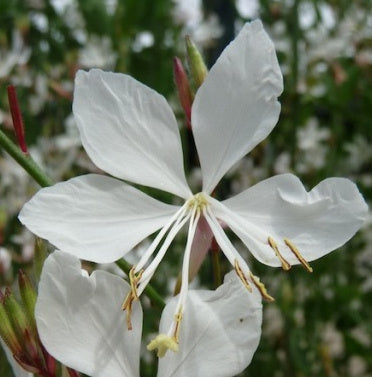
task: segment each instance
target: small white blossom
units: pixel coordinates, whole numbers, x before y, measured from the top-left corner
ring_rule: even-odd
[[[290,174],[278,175],[262,181],[227,200],[219,201],[212,196],[215,187],[229,169],[268,135],[274,127],[279,117],[280,105],[277,99],[283,89],[282,78],[274,47],[259,20],[246,24],[235,40],[226,48],[210,71],[194,98],[191,121],[203,178],[202,190],[193,195],[187,183],[184,170],[181,141],[175,116],[164,97],[127,75],[92,70],[88,72],[79,71],[76,78],[73,109],[84,148],[97,166],[116,178],[94,174],[85,175],[41,190],[22,209],[19,218],[29,229],[58,247],[80,258],[98,262],[110,262],[121,258],[146,237],[160,229],[150,246],[130,274],[132,289],[123,306],[129,313],[133,302],[143,292],[177,233],[188,223],[188,232],[182,268],[182,283],[173,322],[161,343],[167,344],[166,339],[177,340],[178,321],[186,307],[189,272],[193,270],[194,259],[201,257],[191,251],[199,221],[206,221],[208,228],[245,287],[250,291],[255,285],[266,299],[272,300],[264,286],[250,270],[246,262],[228,238],[221,224],[225,224],[240,238],[256,259],[268,265],[288,269],[294,264],[301,264],[311,273],[310,261],[319,258],[342,245],[354,235],[366,219],[367,207],[355,184],[346,179],[338,178],[325,179],[308,193],[298,178]],[[160,189],[174,194],[184,200],[180,206],[166,204],[123,182],[123,180]]]
[[[30,48],[24,46],[23,40],[21,35],[19,31],[14,31],[12,37],[12,44],[11,49],[0,49],[0,78],[8,76],[12,70],[16,65],[21,65],[26,64],[31,54]]]

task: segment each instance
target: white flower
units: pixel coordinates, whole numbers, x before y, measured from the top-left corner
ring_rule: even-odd
[[[133,327],[131,331],[126,329],[125,318],[120,309],[121,298],[130,291],[130,286],[119,277],[103,271],[94,271],[90,277],[82,270],[78,259],[72,255],[57,251],[48,258],[44,266],[39,286],[39,293],[35,312],[38,329],[42,342],[50,354],[67,366],[93,377],[139,377],[139,361],[142,326],[142,310],[139,302],[133,304]],[[211,377],[233,376],[241,372],[249,364],[258,345],[261,333],[262,307],[260,294],[256,291],[252,295],[247,293],[237,277],[230,273],[225,278],[225,283],[215,291],[189,291],[187,300],[188,304],[184,314],[183,326],[179,329],[180,348],[178,353],[169,353],[159,360],[158,377],[192,377],[196,376]],[[172,298],[163,311],[160,328],[165,329],[173,319],[173,311],[177,303],[176,298]]]
[[[5,276],[6,274],[9,270],[11,266],[12,260],[11,254],[10,253],[6,248],[2,247],[0,247],[0,276]]]
[[[84,46],[79,53],[79,63],[82,67],[87,68],[93,67],[105,69],[112,69],[115,65],[117,59],[117,55],[112,49],[111,43],[111,39],[107,37],[99,37],[93,34],[87,41]]]
[[[14,67],[17,65],[21,65],[26,64],[31,54],[31,50],[29,47],[25,47],[20,32],[17,30],[13,32],[12,39],[12,46],[10,50],[0,49],[0,78],[3,78],[9,75]]]
[[[256,285],[267,299],[272,299],[225,234],[220,222],[229,226],[258,260],[268,265],[288,269],[293,264],[301,263],[311,272],[308,262],[318,258],[341,246],[355,234],[366,217],[367,207],[356,186],[348,179],[334,178],[325,180],[308,193],[298,179],[290,174],[279,175],[265,180],[229,199],[220,202],[210,195],[227,170],[268,135],[278,120],[280,105],[277,98],[282,91],[282,78],[273,45],[259,20],[245,25],[235,40],[226,48],[210,71],[195,97],[192,109],[192,126],[203,177],[203,190],[194,195],[187,184],[183,167],[182,149],[176,119],[165,99],[159,94],[127,75],[103,72],[99,70],[77,73],[73,109],[84,147],[97,166],[116,178],[92,174],[75,178],[41,190],[24,206],[19,219],[32,231],[60,248],[80,258],[98,262],[111,262],[123,256],[147,236],[160,229],[152,244],[130,274],[132,290],[123,304],[129,315],[132,303],[143,291],[179,230],[188,222],[188,235],[182,269],[182,285],[174,318],[181,317],[186,304],[191,247],[199,219],[204,218],[223,252],[248,290]],[[165,204],[124,183],[122,179],[170,192],[184,199],[183,206]],[[175,342],[178,325],[176,318],[168,333]],[[157,253],[146,269],[147,263],[157,249]]]

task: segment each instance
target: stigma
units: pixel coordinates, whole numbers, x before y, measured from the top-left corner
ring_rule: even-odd
[[[159,358],[164,357],[167,351],[170,350],[177,353],[179,348],[177,340],[173,337],[169,336],[165,334],[159,334],[147,345],[147,349],[150,351],[156,350],[157,348],[157,355]]]

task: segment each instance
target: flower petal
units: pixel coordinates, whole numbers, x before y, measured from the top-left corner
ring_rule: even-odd
[[[15,377],[33,377],[33,374],[24,370],[15,360],[13,356],[11,351],[4,342],[0,336],[0,345],[3,349],[8,360],[10,366],[11,366],[13,373]]]
[[[179,335],[180,343],[178,352],[168,352],[159,362],[158,377],[187,377],[191,376],[220,377],[235,376],[248,366],[258,345],[261,333],[262,311],[261,296],[255,289],[253,293],[247,291],[234,272],[230,272],[225,278],[224,284],[215,291],[189,291]],[[166,332],[173,319],[177,298],[173,298],[167,305],[163,312],[160,325],[160,333]]]
[[[72,179],[41,190],[24,206],[19,216],[20,221],[37,235],[48,240],[57,247],[80,258],[100,263],[107,263],[117,260],[143,239],[160,228],[169,220],[179,207],[165,204],[114,178],[99,175],[91,174]]]
[[[79,260],[73,256],[63,252],[57,251],[50,256],[45,263],[39,285],[39,293],[35,312],[38,330],[43,344],[50,354],[67,366],[93,377],[132,377],[139,376],[139,357],[142,327],[142,309],[138,302],[134,303],[132,314],[132,331],[127,330],[125,313],[121,311],[121,303],[130,289],[129,285],[122,279],[104,271],[96,271],[89,277],[82,273]]]
[[[127,75],[101,71],[96,68],[88,72],[80,71],[76,75],[73,110],[80,133],[83,145],[90,157],[96,165],[113,176],[140,184],[157,188],[187,198],[191,193],[186,182],[183,166],[183,157],[180,137],[176,120],[174,114],[163,96]]]
[[[321,182],[308,193],[298,178],[290,174],[283,174],[265,180],[248,189],[240,194],[221,203],[213,201],[213,213],[221,220],[227,223],[230,228],[237,234],[259,261],[271,266],[280,266],[281,262],[268,242],[268,236],[276,243],[281,254],[289,264],[297,264],[301,262],[292,251],[285,239],[295,246],[306,261],[311,261],[321,257],[344,244],[356,233],[366,219],[368,208],[356,185],[346,178],[330,178]]]
[[[223,52],[207,76],[205,81],[196,94],[192,109],[192,127],[199,156],[203,175],[203,191],[210,193],[229,168],[266,137],[271,131],[277,122],[281,106],[277,100],[283,89],[282,76],[275,53],[274,45],[263,28],[261,21],[255,21],[245,25],[237,37]]]

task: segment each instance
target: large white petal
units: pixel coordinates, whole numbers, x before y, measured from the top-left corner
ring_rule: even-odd
[[[96,68],[88,72],[80,71],[76,74],[73,110],[84,148],[97,166],[114,176],[140,184],[158,188],[186,198],[191,194],[184,175],[182,149],[178,127],[175,117],[165,98],[153,90],[127,75],[101,71]]]
[[[159,361],[158,377],[222,377],[235,376],[248,366],[258,345],[261,333],[262,307],[260,294],[255,290],[251,293],[247,291],[235,273],[231,272],[225,278],[224,284],[215,291],[189,291],[185,310],[181,324],[179,340],[179,351],[175,353],[170,351]],[[177,298],[173,298],[167,305],[163,312],[160,325],[160,332],[166,332],[173,319],[174,312],[177,302]]]
[[[346,178],[330,178],[321,182],[308,193],[298,178],[290,174],[283,174],[265,180],[248,189],[240,194],[221,203],[213,201],[213,211],[218,218],[228,224],[247,246],[255,257],[263,263],[273,266],[280,266],[281,264],[274,251],[268,244],[268,236],[272,238],[277,244],[282,255],[292,265],[300,262],[283,240],[288,238],[298,249],[307,262],[314,260],[341,246],[354,235],[366,219],[368,208],[356,185]]]
[[[208,74],[205,81],[196,94],[192,109],[192,121],[193,131],[203,174],[203,191],[210,193],[218,182],[230,167],[247,153],[268,135],[276,124],[280,111],[280,105],[277,99],[283,89],[282,76],[276,56],[274,46],[259,20],[245,25],[235,40],[228,45]]]
[[[72,179],[41,190],[24,206],[19,216],[20,221],[36,234],[41,237],[47,239],[58,248],[71,253],[80,258],[100,263],[116,261],[143,239],[163,226],[171,217],[177,211],[178,207],[166,204],[156,200],[136,189],[114,178],[91,174]]]
[[[139,302],[134,303],[132,314],[132,331],[127,330],[126,316],[121,309],[121,303],[131,288],[123,279],[104,271],[95,271],[90,277],[82,273],[79,260],[73,256],[66,253],[57,251],[50,256],[45,263],[40,280],[38,298],[35,312],[38,330],[43,344],[50,354],[67,366],[93,377],[134,377],[139,376],[139,358],[142,327],[142,310]]]
[[[11,367],[13,371],[15,377],[33,377],[33,374],[24,370],[15,360],[10,349],[8,348],[0,336],[0,345],[3,349]]]

